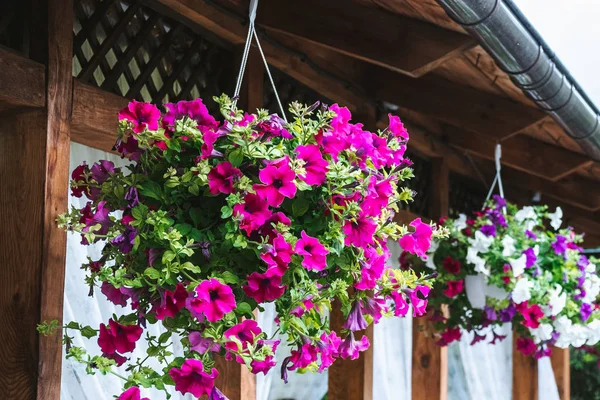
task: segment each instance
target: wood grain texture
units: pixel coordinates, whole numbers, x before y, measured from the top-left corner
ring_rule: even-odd
[[[326,47],[334,51],[414,77],[419,77],[434,69],[445,61],[460,55],[462,51],[475,46],[474,40],[469,36],[454,32],[429,23],[389,12],[383,9],[340,0],[324,2],[313,0],[305,0],[302,7],[281,7],[277,0],[264,0],[261,4],[257,17],[257,23],[268,28],[306,39],[316,45]],[[319,9],[319,13],[306,13],[305,9]],[[392,46],[394,50],[390,52],[388,46]],[[371,29],[374,24],[379,29]],[[248,2],[241,2],[245,7]]]
[[[538,360],[529,355],[525,355],[516,349],[517,334],[514,331],[513,336],[513,375],[512,400],[538,400]]]
[[[373,346],[377,345],[373,341],[373,325],[371,325],[364,331],[358,331],[354,333],[357,340],[360,340],[364,334],[369,338],[371,345],[366,351],[361,353],[359,358],[355,360],[345,359],[338,358],[328,371],[328,400],[373,400]],[[330,318],[331,328],[339,332],[345,321],[341,310],[335,303]]]
[[[23,107],[45,107],[45,70],[44,65],[23,57],[4,48],[0,48],[0,90],[0,111]]]
[[[234,360],[228,361],[223,357],[216,357],[215,367],[219,370],[219,375],[214,385],[226,396],[231,400],[256,400],[256,377],[248,371],[246,367],[237,363]]]
[[[43,233],[45,134],[47,123],[46,112],[42,109],[0,116],[0,222],[3,228],[0,234],[0,268],[2,269],[0,283],[0,368],[0,398],[15,400],[36,400],[36,384],[38,373],[38,337],[36,329],[40,314],[40,283],[42,256],[42,237]],[[55,293],[62,298],[62,291]]]
[[[563,349],[554,347],[552,348],[551,363],[553,368],[555,380],[556,382],[560,400],[570,400],[570,349]]]
[[[42,257],[40,278],[41,282],[40,321],[57,319],[61,324],[63,313],[64,280],[66,257],[66,232],[56,226],[56,218],[68,209],[70,130],[72,104],[72,78],[73,38],[72,27],[74,18],[73,7],[73,0],[44,0],[39,4],[47,9],[47,80],[47,127],[45,131],[44,198],[41,245]],[[62,353],[61,331],[54,335],[40,338],[37,392],[37,400],[59,400]]]

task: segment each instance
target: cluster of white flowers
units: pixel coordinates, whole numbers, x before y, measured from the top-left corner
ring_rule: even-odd
[[[559,316],[553,323],[554,330],[559,334],[555,346],[561,348],[566,348],[570,346],[576,347],[580,347],[586,344],[589,345],[594,345],[600,341],[600,320],[595,320],[588,324],[574,324],[567,316]],[[539,337],[534,335],[534,340]],[[533,336],[533,330],[530,330]],[[543,340],[541,337],[539,340]]]

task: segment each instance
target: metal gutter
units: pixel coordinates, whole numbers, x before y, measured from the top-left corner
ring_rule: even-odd
[[[600,113],[584,92],[514,3],[510,0],[436,0],[451,18],[469,32],[494,59],[499,67],[509,75],[513,83],[517,86],[543,110],[549,113],[581,147],[585,153],[595,160],[600,160]]]

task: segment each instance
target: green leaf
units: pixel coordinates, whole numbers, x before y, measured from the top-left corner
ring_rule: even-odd
[[[202,221],[203,214],[202,211],[198,208],[190,208],[189,213],[192,220],[195,226],[200,226]]]
[[[145,217],[148,211],[148,207],[142,204],[138,205],[132,209],[132,216],[137,220],[143,220]]]
[[[180,232],[183,236],[187,235],[191,230],[193,228],[191,225],[187,224],[176,224],[173,228]]]
[[[236,313],[243,315],[252,315],[252,310],[251,305],[245,302],[241,302],[240,304],[239,302],[236,308]]]
[[[157,280],[158,279],[161,277],[161,272],[151,267],[149,267],[144,271],[144,275],[150,278],[151,279]]]
[[[228,157],[228,161],[235,167],[236,167],[240,166],[243,161],[243,151],[241,147],[240,147],[230,153]]]
[[[162,263],[165,264],[170,263],[176,256],[176,255],[173,251],[169,250],[166,250],[162,257]]]
[[[183,269],[190,272],[199,274],[201,271],[200,267],[196,266],[190,262],[186,262],[180,267]]]
[[[298,217],[303,215],[308,211],[309,207],[309,203],[306,199],[302,198],[298,198],[293,202],[292,207],[292,212],[295,217]]]
[[[80,324],[74,321],[70,321],[66,326],[66,328],[73,329],[80,329]]]
[[[139,192],[143,196],[152,198],[157,200],[161,200],[162,196],[162,190],[161,186],[157,183],[153,181],[146,181],[140,186],[142,186]]]
[[[224,219],[231,217],[233,210],[232,208],[226,205],[221,208],[221,218]]]
[[[236,285],[240,283],[240,279],[236,275],[229,271],[226,271],[219,275],[219,277],[224,283],[229,284],[236,284]]]
[[[171,332],[165,332],[161,334],[159,338],[159,343],[163,344],[167,342],[171,337]]]
[[[81,327],[80,333],[81,331],[82,336],[89,339],[94,337],[97,335],[97,331],[90,326],[86,326],[82,328]]]

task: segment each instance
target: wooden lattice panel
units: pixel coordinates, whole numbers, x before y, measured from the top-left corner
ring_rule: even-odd
[[[129,98],[159,103],[202,97],[209,106],[215,104],[209,99],[223,92],[231,92],[233,77],[233,51],[208,40],[203,35],[193,31],[185,25],[164,16],[136,1],[106,0],[75,0],[74,47],[74,75],[80,80]]]
[[[413,202],[407,204],[403,203],[400,204],[400,208],[407,210],[417,215],[424,217],[429,217],[430,213],[431,192],[433,189],[431,173],[432,169],[432,164],[430,160],[419,156],[415,153],[408,150],[405,156],[413,162],[412,168],[415,176],[410,181],[406,182],[406,186],[413,190],[414,198]]]

